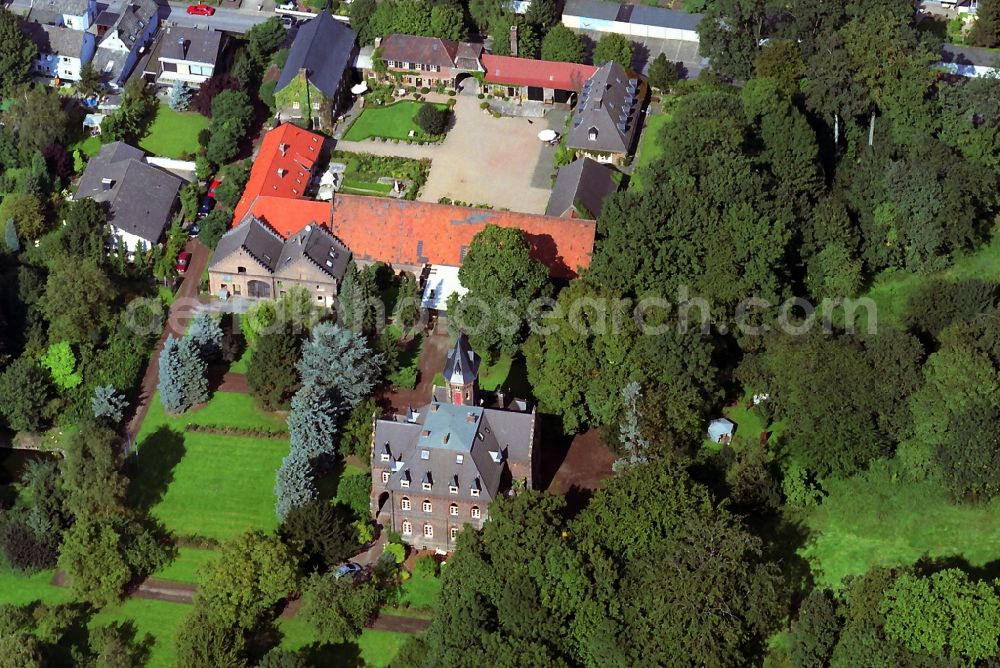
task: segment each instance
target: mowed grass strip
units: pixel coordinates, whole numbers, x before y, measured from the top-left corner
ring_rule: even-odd
[[[380,137],[392,139],[405,139],[410,138],[410,130],[415,133],[413,139],[430,139],[414,122],[415,115],[425,103],[412,101],[401,101],[393,104],[381,107],[367,107],[345,133],[344,139],[350,141],[361,141],[375,137]],[[446,109],[448,105],[436,103],[433,105],[440,109]]]
[[[365,629],[355,642],[332,645],[320,645],[312,628],[300,614],[290,619],[279,618],[277,625],[283,636],[281,648],[295,651],[305,649],[311,665],[318,665],[334,668],[346,668],[363,665],[368,667],[381,668],[388,665],[394,658],[409,636],[403,633]]]
[[[635,163],[630,182],[630,188],[639,189],[644,188],[643,177],[647,167],[663,154],[663,147],[659,137],[663,128],[669,121],[672,116],[668,113],[661,113],[656,115],[651,115],[646,117],[638,150],[636,156]]]
[[[69,602],[71,598],[70,588],[58,587],[52,584],[54,570],[46,570],[28,575],[21,574],[14,570],[6,568],[0,568],[0,603],[5,604],[24,605],[38,601],[49,605]]]
[[[173,668],[176,663],[176,636],[181,625],[193,608],[189,605],[148,599],[130,598],[120,604],[103,610],[92,618],[89,624],[91,629],[129,620],[133,622],[139,639],[147,633],[154,637],[154,641],[146,668]]]
[[[176,558],[171,562],[152,575],[153,578],[191,584],[198,584],[198,571],[206,564],[218,557],[218,552],[214,550],[184,547],[180,547]]]
[[[209,119],[196,112],[174,112],[167,104],[160,104],[144,138],[140,142],[140,148],[155,156],[178,159],[185,155],[193,156],[199,150],[198,133],[209,126]]]
[[[955,505],[938,483],[931,481],[908,481],[893,471],[893,463],[876,463],[870,471],[847,480],[825,482],[824,487],[829,493],[820,506],[803,518],[811,536],[798,553],[811,563],[813,574],[818,585],[839,586],[845,576],[862,574],[874,566],[891,566],[912,564],[924,556],[935,558],[959,557],[975,568],[1000,559],[1000,498],[981,505]]]
[[[256,437],[188,431],[183,428],[188,423],[244,428],[285,429],[283,418],[259,411],[249,396],[232,393],[217,393],[205,407],[179,416],[166,416],[156,395],[137,439],[138,456],[135,462],[135,473],[129,492],[129,502],[140,509],[147,509],[178,537],[197,536],[224,540],[251,529],[271,530],[277,526],[273,489],[276,471],[290,447],[286,438]]]

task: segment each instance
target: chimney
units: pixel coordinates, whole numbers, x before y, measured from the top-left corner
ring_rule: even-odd
[[[278,168],[277,170],[277,174],[279,178],[284,178],[282,177],[286,174],[286,170],[282,168]]]
[[[186,58],[187,52],[187,41],[183,37],[178,39],[178,43],[182,56],[182,58]]]
[[[511,25],[510,32],[510,50],[512,56],[517,57],[518,55],[518,32],[517,25]]]
[[[279,145],[279,150],[282,156],[286,155],[287,149],[290,147],[286,144],[283,143]]]
[[[111,190],[113,186],[114,182],[111,178],[102,178],[101,182],[102,186],[102,190],[107,191]]]
[[[449,432],[444,435],[442,440],[443,444],[447,444],[449,441],[450,436],[450,432]]]

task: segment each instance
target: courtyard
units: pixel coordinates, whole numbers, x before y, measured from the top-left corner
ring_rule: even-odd
[[[567,110],[552,110],[543,118],[493,117],[479,108],[480,100],[473,96],[458,96],[453,116],[454,121],[443,141],[435,145],[397,144],[374,141],[337,141],[336,150],[431,160],[430,173],[418,199],[427,202],[437,202],[445,198],[453,202],[538,214],[544,213],[551,190],[551,177],[556,148],[538,140],[537,135],[541,130],[550,129],[563,132]]]

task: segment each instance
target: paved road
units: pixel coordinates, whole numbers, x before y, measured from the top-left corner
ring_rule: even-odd
[[[256,25],[275,15],[272,11],[256,11],[257,4],[251,0],[247,0],[246,7],[238,9],[218,7],[212,17],[190,15],[186,13],[186,8],[190,3],[177,2],[167,5],[161,4],[161,18],[165,21],[182,27],[203,28],[211,28],[215,30],[243,34]]]
[[[158,358],[168,335],[173,334],[176,338],[183,334],[193,314],[190,301],[198,298],[200,280],[210,256],[210,250],[194,238],[188,242],[185,249],[193,254],[183,282],[175,298],[174,304],[168,312],[164,330],[150,359],[141,385],[138,403],[133,416],[128,425],[128,433],[133,440],[137,435],[151,403],[158,383]]]

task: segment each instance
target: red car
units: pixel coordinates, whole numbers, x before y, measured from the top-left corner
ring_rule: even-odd
[[[186,251],[182,251],[178,256],[176,264],[176,271],[182,274],[186,271],[189,265],[192,255],[191,253]]]
[[[214,199],[216,192],[216,188],[220,185],[221,181],[220,179],[214,179],[211,183],[206,194],[210,198]]]
[[[204,4],[197,4],[195,5],[190,5],[186,8],[188,14],[204,16],[212,16],[216,12],[215,8]]]

